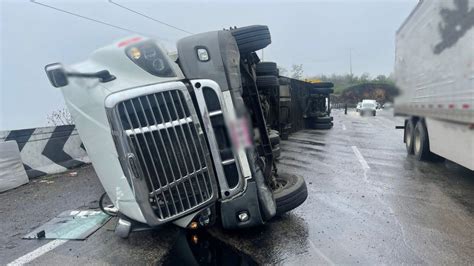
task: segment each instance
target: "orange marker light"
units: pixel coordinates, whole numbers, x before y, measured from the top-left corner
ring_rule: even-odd
[[[198,228],[198,223],[195,221],[194,221],[190,223],[189,228],[194,230]]]

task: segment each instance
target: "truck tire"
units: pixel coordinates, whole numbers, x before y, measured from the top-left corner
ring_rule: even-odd
[[[330,94],[334,92],[335,91],[331,88],[328,88],[324,87],[322,88],[311,88],[310,90],[310,94]]]
[[[279,144],[272,146],[272,149],[273,159],[278,160],[280,158],[281,154],[281,149]]]
[[[316,117],[314,120],[315,123],[321,123],[326,124],[332,122],[333,118],[329,116],[325,116],[323,117]]]
[[[333,123],[332,122],[326,123],[319,123],[312,121],[310,122],[309,123],[309,128],[312,129],[331,129],[333,127]]]
[[[408,119],[406,122],[405,129],[405,141],[407,153],[409,155],[414,153],[413,143],[414,141],[414,131],[415,125],[413,120],[412,119]]]
[[[276,179],[276,180],[279,185],[273,192],[276,204],[276,215],[281,215],[289,211],[294,209],[302,204],[306,199],[308,194],[306,184],[304,178],[300,176],[291,174],[280,173]]]
[[[277,76],[279,75],[279,71],[275,62],[261,62],[256,65],[256,74],[261,76],[264,75],[272,75]]]
[[[266,76],[257,76],[256,83],[258,88],[269,87],[279,87],[279,82],[278,77],[269,75],[264,75]]]
[[[235,39],[236,40],[239,51],[242,55],[245,55],[255,51],[260,50],[271,44],[271,37],[270,32],[267,26],[261,25],[254,25],[240,28],[232,29],[231,32]]]
[[[279,144],[280,142],[280,137],[278,131],[274,130],[270,130],[269,135],[270,141],[272,146],[275,146]]]
[[[413,148],[415,157],[420,161],[428,161],[435,157],[433,155],[430,151],[429,146],[429,141],[428,132],[424,123],[423,120],[419,120],[416,124],[414,131],[413,138]]]

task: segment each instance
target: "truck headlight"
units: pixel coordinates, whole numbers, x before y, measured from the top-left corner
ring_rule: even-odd
[[[137,65],[144,70],[153,75],[161,77],[175,77],[176,75],[165,52],[160,49],[156,43],[152,40],[148,40],[133,45],[127,48],[125,52],[129,59],[133,61]]]

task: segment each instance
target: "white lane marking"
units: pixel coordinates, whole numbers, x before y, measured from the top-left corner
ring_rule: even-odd
[[[323,253],[322,252],[321,250],[316,247],[314,243],[310,240],[309,241],[309,242],[313,250],[323,259],[330,265],[334,265],[336,264]]]
[[[23,265],[29,263],[35,259],[58,247],[67,242],[68,240],[57,239],[49,242],[48,243],[17,259],[16,260],[9,263],[8,266],[12,265]]]
[[[370,169],[369,165],[368,164],[356,146],[352,146],[352,149],[358,160],[362,166],[363,169],[366,170]]]
[[[343,123],[342,126],[342,130],[344,130],[345,132],[346,128],[346,127]]]

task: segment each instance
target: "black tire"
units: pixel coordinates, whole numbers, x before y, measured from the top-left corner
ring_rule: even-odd
[[[314,120],[315,123],[319,123],[326,124],[332,122],[333,118],[329,116],[324,116],[326,117],[316,117]]]
[[[302,204],[306,199],[308,195],[307,189],[305,181],[303,177],[291,174],[280,173],[276,179],[277,183],[281,185],[280,187],[274,190],[274,196],[276,204],[276,215],[281,215],[289,211],[294,209]]]
[[[271,37],[270,32],[267,26],[261,25],[254,25],[240,28],[232,29],[231,33],[234,37],[237,43],[239,50],[242,55],[245,55],[255,51],[260,50],[271,44]]]
[[[272,150],[273,158],[274,159],[278,160],[280,158],[281,154],[281,149],[279,144],[272,146]]]
[[[372,114],[374,116],[376,116],[376,111],[373,111]]]
[[[331,94],[335,91],[331,88],[311,88],[310,90],[310,94]]]
[[[430,151],[429,144],[428,132],[424,123],[421,119],[416,124],[414,131],[413,138],[414,142],[413,143],[413,148],[415,157],[420,161],[427,161],[431,160],[434,156],[433,155]]]
[[[289,133],[287,132],[283,132],[281,135],[281,140],[288,140],[289,136]]]
[[[407,154],[409,154],[409,155],[414,153],[414,144],[413,146],[414,138],[414,130],[415,126],[413,121],[412,119],[408,119],[406,122],[405,127],[405,142]]]
[[[331,129],[333,127],[333,123],[332,122],[328,123],[316,123],[312,121],[312,122],[309,123],[309,128],[312,129]]]
[[[257,87],[261,88],[276,87],[274,88],[279,87],[279,82],[278,77],[269,75],[265,75],[267,76],[257,76],[256,82],[257,86]]]
[[[270,140],[272,147],[278,145],[280,142],[280,137],[278,131],[274,130],[270,130],[269,135]]]
[[[256,74],[261,76],[266,75],[272,75],[277,76],[279,75],[279,71],[275,62],[261,62],[256,65]]]

